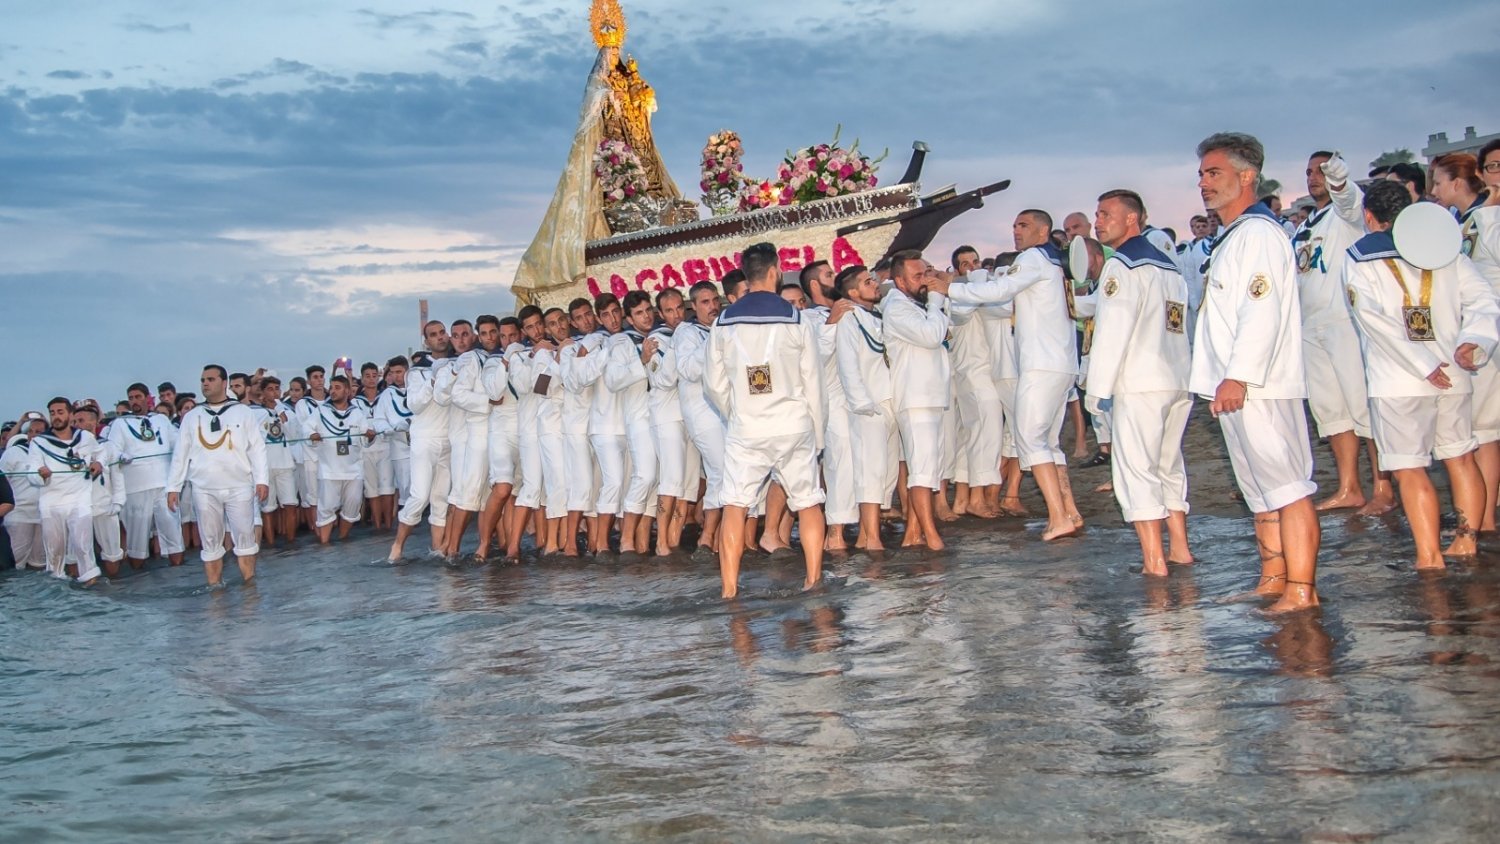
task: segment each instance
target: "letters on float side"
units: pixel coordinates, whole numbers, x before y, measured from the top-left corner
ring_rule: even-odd
[[[726,274],[740,266],[741,254],[737,251],[730,256],[699,256],[655,266],[645,266],[631,273],[614,272],[604,283],[592,275],[587,280],[588,291],[593,297],[608,291],[621,299],[632,290],[656,292],[672,287],[687,288],[701,281],[721,281]],[[779,248],[781,271],[796,272],[817,260],[828,260],[836,271],[865,263],[857,249],[844,237],[837,237],[828,249],[821,251],[810,244]]]

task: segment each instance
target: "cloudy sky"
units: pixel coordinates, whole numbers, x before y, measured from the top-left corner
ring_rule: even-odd
[[[254,3],[9,0],[0,40],[0,332],[14,362],[0,389],[0,415],[11,417],[57,393],[114,401],[134,379],[194,389],[201,363],[289,371],[347,353],[362,361],[405,351],[416,339],[417,298],[429,298],[436,318],[511,310],[508,282],[550,196],[574,129],[584,80],[594,58],[585,0],[419,4],[362,0],[264,0]],[[1422,149],[1430,132],[1500,132],[1500,3],[1476,0],[1416,4],[1380,0],[1235,4],[1142,0],[1126,4],[1045,0],[868,0],[864,2],[623,0],[631,29],[627,47],[657,91],[656,139],[679,185],[694,187],[698,153],[708,132],[733,127],[746,139],[747,171],[769,174],[785,149],[827,139],[837,123],[867,151],[891,150],[886,176],[898,175],[914,138],[933,147],[923,184],[969,187],[1008,177],[1015,187],[948,227],[934,249],[970,240],[989,253],[1008,246],[1010,217],[1022,207],[1088,211],[1099,191],[1125,185],[1143,193],[1157,224],[1181,227],[1198,208],[1192,148],[1209,131],[1250,130],[1267,143],[1269,175],[1298,190],[1307,151],[1336,147],[1360,165],[1391,147]]]

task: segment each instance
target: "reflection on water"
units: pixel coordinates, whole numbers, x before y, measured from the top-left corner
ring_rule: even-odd
[[[35,576],[0,579],[0,702],[8,722],[0,757],[0,840],[550,840],[561,839],[807,840],[1308,838],[1489,838],[1500,755],[1500,560],[1486,557],[1436,576],[1411,573],[1385,527],[1327,522],[1324,580],[1329,603],[1320,613],[1267,620],[1251,605],[1217,603],[1253,579],[1255,554],[1245,517],[1194,516],[1201,564],[1149,582],[1132,573],[1134,533],[1105,519],[1083,540],[1043,547],[1019,528],[954,527],[952,551],[834,558],[827,588],[801,596],[796,561],[750,560],[742,601],[719,602],[714,568],[683,559],[529,564],[516,568],[369,563],[383,548],[376,539],[263,560],[259,585],[207,592],[196,567],[154,572],[83,592]]]

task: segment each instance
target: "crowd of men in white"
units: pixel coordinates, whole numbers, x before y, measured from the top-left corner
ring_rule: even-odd
[[[1199,145],[1199,190],[1217,225],[1194,219],[1194,239],[1179,245],[1149,225],[1138,193],[1112,189],[1098,199],[1089,272],[1072,270],[1045,211],[1023,210],[1013,222],[1014,251],[991,263],[964,246],[942,272],[913,251],[897,253],[873,270],[814,263],[785,285],[775,246],[756,243],[721,283],[574,301],[567,310],[524,307],[513,317],[427,323],[421,352],[354,374],[343,360],[329,379],[320,366],[284,386],[273,372],[231,376],[217,364],[203,369],[201,403],[154,409],[145,384],[129,388],[129,410],[100,429],[98,409],[57,399],[13,433],[0,460],[17,502],[5,519],[17,564],[92,583],[104,571],[143,567],[153,548],[180,564],[186,523],[194,524],[210,584],[220,583],[227,543],[248,580],[263,541],[293,537],[304,520],[327,542],[359,521],[368,502],[376,527],[395,526],[393,561],[426,515],[433,553],[456,558],[468,526],[476,524],[480,559],[496,546],[515,559],[527,533],[544,554],[606,551],[617,527],[621,553],[672,552],[690,521],[700,524],[697,553],[719,557],[724,597],[734,597],[744,550],[789,548],[796,521],[810,589],[820,581],[824,550],[845,548],[844,526],[857,526],[857,548],[880,549],[880,519],[897,494],[906,523],[903,544],[938,548],[950,480],[958,510],[988,516],[1019,512],[1020,472],[1030,471],[1048,508],[1043,540],[1076,535],[1082,526],[1059,441],[1067,406],[1081,394],[1111,455],[1113,493],[1139,538],[1147,576],[1189,562],[1187,477],[1181,441],[1196,394],[1219,420],[1240,491],[1254,518],[1263,570],[1254,591],[1283,612],[1316,605],[1317,509],[1395,507],[1395,482],[1416,542],[1417,567],[1441,567],[1445,555],[1475,554],[1477,532],[1493,531],[1500,476],[1500,368],[1491,360],[1500,336],[1500,210],[1479,175],[1500,177],[1500,149],[1439,159],[1432,168],[1432,196],[1460,216],[1465,248],[1448,266],[1424,271],[1402,258],[1389,229],[1426,186],[1378,179],[1362,190],[1336,153],[1314,153],[1305,172],[1314,208],[1291,233],[1256,193],[1265,153],[1253,136],[1225,132]],[[1340,491],[1316,509],[1305,401],[1337,460]],[[1438,499],[1426,471],[1434,456],[1448,469],[1458,523],[1451,545],[1440,550]],[[1366,499],[1357,471],[1361,437],[1379,458],[1372,499]]]

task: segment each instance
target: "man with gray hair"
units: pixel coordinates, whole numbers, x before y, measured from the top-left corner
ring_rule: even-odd
[[[1227,227],[1211,248],[1205,272],[1205,295],[1190,376],[1190,391],[1211,400],[1210,411],[1218,418],[1239,487],[1254,516],[1263,574],[1252,594],[1277,600],[1269,611],[1282,614],[1319,605],[1314,579],[1321,532],[1313,505],[1312,459],[1303,403],[1306,393],[1295,257],[1278,220],[1255,196],[1264,162],[1264,148],[1254,136],[1220,132],[1199,144],[1199,189],[1207,209],[1216,211]]]

